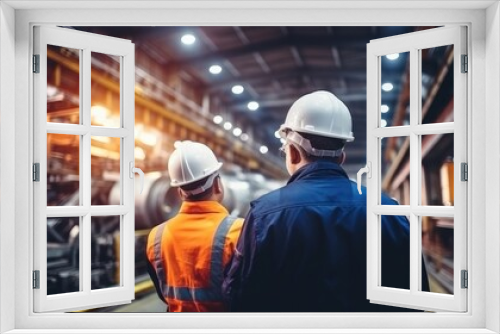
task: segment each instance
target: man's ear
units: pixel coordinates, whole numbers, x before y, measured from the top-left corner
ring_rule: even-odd
[[[290,162],[293,164],[297,164],[301,162],[303,158],[302,157],[299,150],[295,145],[291,144],[289,147]]]
[[[183,202],[184,201],[185,201],[187,197],[185,193],[184,193],[180,187],[178,187],[178,192],[179,196]]]
[[[223,187],[222,182],[220,176],[217,176],[214,181],[213,188],[213,190],[215,194],[219,194],[222,193]]]
[[[346,159],[346,155],[345,151],[342,151],[342,153],[340,157],[339,158],[339,165],[342,165],[345,161]]]

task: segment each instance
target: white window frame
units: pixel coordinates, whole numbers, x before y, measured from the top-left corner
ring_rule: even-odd
[[[346,328],[351,333],[436,333],[440,332],[491,333],[500,331],[500,303],[498,283],[500,272],[498,237],[500,230],[497,223],[500,219],[500,185],[499,168],[500,137],[498,130],[500,119],[497,112],[500,108],[500,68],[498,62],[500,51],[500,12],[497,1],[469,1],[459,2],[439,1],[416,3],[412,1],[396,2],[370,2],[370,9],[364,1],[307,2],[303,1],[267,2],[253,3],[242,1],[221,4],[215,1],[191,3],[127,2],[70,2],[28,1],[19,3],[7,0],[0,4],[0,118],[1,190],[0,259],[0,328],[3,333],[14,329],[16,333],[42,333],[44,328],[54,333],[78,332],[70,329],[88,329],[86,333],[109,333],[114,332],[145,333],[148,328],[174,333],[176,328],[190,328],[199,333],[206,329],[222,332],[235,332],[239,328],[254,328],[254,332],[278,332],[284,328],[296,328],[295,332],[341,333]],[[32,37],[30,33],[34,24],[87,25],[287,25],[441,25],[456,24],[469,26],[469,55],[470,59],[468,132],[472,134],[469,144],[469,175],[471,182],[468,233],[472,239],[468,246],[469,287],[468,291],[469,309],[467,313],[360,314],[205,314],[201,315],[185,314],[34,314],[31,284],[32,259],[29,255],[32,242],[32,203],[27,199],[32,190],[31,176],[32,106],[26,97],[31,95],[30,60]],[[63,6],[71,7],[58,10],[44,10],[40,8],[57,8]],[[137,6],[153,8],[152,10],[136,10]],[[133,9],[115,9],[121,6],[129,6]],[[8,135],[14,133],[14,144]],[[116,8],[104,12],[101,8]]]
[[[410,306],[418,309],[465,312],[467,308],[467,290],[461,288],[461,270],[467,270],[467,238],[466,234],[467,220],[467,189],[469,182],[461,181],[460,163],[467,163],[467,134],[466,127],[467,105],[467,73],[461,73],[461,55],[467,55],[466,27],[457,25],[437,28],[374,40],[367,45],[367,162],[372,170],[367,182],[367,296],[371,302],[397,306]],[[453,277],[454,294],[429,293],[421,291],[422,236],[420,216],[451,217],[454,221],[453,238],[454,242],[453,257],[454,270]],[[453,44],[454,62],[452,70],[454,74],[453,121],[441,123],[425,124],[421,122],[422,81],[421,50]],[[422,152],[421,135],[429,134],[454,134],[454,206],[433,206],[421,204],[422,164]],[[381,286],[382,269],[381,236],[381,227],[380,223],[382,215],[399,215],[409,217],[410,227],[410,281],[408,290]],[[403,53],[409,52],[410,125],[381,127],[381,60],[385,55]],[[381,138],[396,137],[407,137],[410,142],[409,152],[410,174],[410,205],[381,205],[381,169],[382,153],[380,149]]]
[[[135,278],[134,271],[134,229],[134,214],[135,210],[134,179],[130,177],[129,169],[133,168],[134,160],[134,118],[135,48],[131,41],[51,26],[34,26],[34,54],[39,55],[39,73],[33,74],[34,101],[34,162],[40,165],[39,180],[33,184],[34,220],[34,270],[39,270],[39,288],[34,290],[34,312],[78,310],[111,305],[129,303],[135,298],[134,293]],[[79,77],[80,83],[79,124],[47,123],[47,45],[61,46],[79,50],[80,68]],[[79,292],[47,295],[47,218],[80,216],[79,241],[80,256],[79,267]],[[79,178],[80,206],[47,206],[47,137],[48,133],[79,135]],[[91,290],[91,216],[120,216],[120,266],[120,280],[118,286],[103,289]],[[117,56],[120,63],[120,126],[116,128],[91,125],[91,52]],[[111,137],[120,139],[120,193],[121,199],[119,205],[91,205],[91,136]]]

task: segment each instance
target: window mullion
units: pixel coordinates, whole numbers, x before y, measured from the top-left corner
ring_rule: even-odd
[[[377,214],[378,215],[403,215],[407,216],[410,214],[411,210],[409,205],[375,205],[373,208],[373,213]]]
[[[90,293],[91,289],[91,230],[91,218],[90,214],[86,214],[82,219],[82,227],[80,231],[80,235],[82,243],[80,246],[80,252],[82,255],[82,262],[81,266],[80,279],[83,283],[83,287],[82,291],[86,293]]]
[[[121,138],[126,136],[129,134],[129,130],[121,128],[113,128],[97,126],[92,126],[90,130],[92,136],[103,136],[108,137]]]
[[[88,209],[88,210],[83,217],[82,222],[82,227],[80,230],[80,242],[81,265],[80,278],[83,283],[83,289],[82,291],[90,293],[91,289],[91,216],[90,212],[91,198],[91,138],[90,133],[88,133],[82,137],[82,147],[83,145],[81,160],[83,166],[81,176],[82,179],[81,188],[83,188],[83,206]],[[90,108],[83,113],[90,113]]]
[[[91,53],[89,48],[82,49],[81,74],[81,84],[80,88],[81,106],[81,113],[82,125],[87,129],[86,133],[82,136],[81,145],[82,149],[80,158],[81,164],[81,187],[83,192],[82,197],[83,206],[90,209],[83,217],[82,222],[82,227],[80,231],[80,244],[81,264],[80,279],[83,283],[83,287],[82,291],[89,294],[91,290],[91,217],[90,213],[91,197],[91,140],[90,127],[91,105]]]
[[[424,124],[416,125],[416,126],[412,128],[412,132],[419,135],[442,134],[450,133],[454,133],[455,127],[455,126],[454,122],[447,122],[445,123]]]
[[[90,211],[91,215],[96,216],[108,216],[123,215],[128,213],[130,209],[123,205],[99,205],[97,206],[92,206],[90,207]]]
[[[83,207],[84,190],[83,175],[82,171],[84,170],[83,165],[84,167],[83,152],[83,134],[80,134],[79,157],[79,171],[80,169],[79,178],[79,205]],[[83,93],[84,89],[83,75],[79,75],[79,118],[80,122],[79,126],[83,126],[84,122],[83,116],[84,114],[84,97]],[[81,250],[79,253],[79,291],[83,291],[84,287],[83,276],[83,253]],[[80,231],[78,236],[79,240],[79,246],[83,245],[83,236],[81,232],[84,224],[83,216],[79,216],[79,221]],[[79,73],[82,74],[84,73],[84,65],[83,61],[79,61]],[[84,53],[82,49],[79,49],[79,59],[82,60],[84,59]]]
[[[417,206],[420,192],[419,181],[419,144],[418,146],[419,137],[414,131],[418,123],[418,118],[420,107],[420,78],[419,63],[420,53],[418,49],[414,48],[410,50],[410,125],[411,129],[410,138],[410,203],[411,212],[409,218],[410,222],[410,290],[413,294],[418,291],[418,277],[419,273],[418,260],[418,251],[419,247],[418,242],[418,217],[413,213],[413,209]]]

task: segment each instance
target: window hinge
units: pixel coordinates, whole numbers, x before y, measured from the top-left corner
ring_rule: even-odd
[[[34,163],[33,166],[33,176],[32,180],[36,182],[39,182],[40,180],[40,164],[38,163]]]
[[[461,73],[468,73],[468,56],[466,55],[461,55]]]
[[[33,56],[33,73],[40,73],[40,55],[36,54],[34,55]]]
[[[468,181],[468,164],[466,163],[461,163],[461,181]]]
[[[40,289],[40,271],[38,270],[34,270],[33,273],[33,289]]]
[[[468,271],[466,270],[461,270],[461,288],[464,289],[468,288]]]

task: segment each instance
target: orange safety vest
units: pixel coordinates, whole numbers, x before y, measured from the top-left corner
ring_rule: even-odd
[[[170,312],[191,312],[226,311],[221,292],[224,268],[228,263],[234,251],[243,223],[243,219],[229,216],[228,212],[220,203],[213,201],[190,202],[186,201],[182,205],[178,214],[168,221],[153,228],[148,237],[147,250],[148,259],[156,272],[162,296],[168,305]]]

